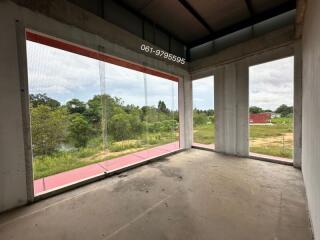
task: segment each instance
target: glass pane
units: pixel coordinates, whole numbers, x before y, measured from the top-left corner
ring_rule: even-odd
[[[143,111],[143,107],[145,103],[144,82],[143,77],[143,73],[108,63],[105,63],[107,69],[106,92],[108,100],[107,107],[107,115],[108,121],[107,123],[109,151],[109,158],[112,158],[130,153],[139,151],[143,149],[145,144],[144,138],[147,131]]]
[[[146,74],[147,92],[147,109],[148,133],[149,142],[150,146],[155,146],[167,144],[171,143],[173,147],[178,145],[179,135],[178,122],[179,124],[178,101],[178,83],[173,81],[168,80],[162,78]]]
[[[34,172],[34,178],[36,179],[45,177],[72,169],[84,166],[97,160],[93,156],[101,150],[101,114],[99,110],[93,107],[93,101],[100,103],[100,87],[99,62],[93,59],[36,43],[27,41],[28,73],[29,85],[32,140]]]
[[[178,83],[165,79],[72,53],[37,43],[27,41],[28,71],[33,158],[34,186],[36,194],[109,172],[179,149],[178,118]]]

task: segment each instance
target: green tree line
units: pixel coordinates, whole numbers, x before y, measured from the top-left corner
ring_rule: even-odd
[[[72,99],[63,105],[58,101],[49,97],[45,94],[30,94],[30,105],[33,151],[35,155],[45,155],[50,154],[58,150],[63,145],[70,145],[76,148],[86,147],[89,140],[98,137],[102,138],[102,134],[106,134],[109,141],[119,141],[138,138],[147,131],[152,133],[174,131],[178,128],[178,112],[168,109],[163,101],[160,100],[157,107],[151,106],[145,106],[141,107],[133,105],[125,105],[123,101],[119,98],[106,95],[97,95],[86,102],[81,101],[78,99]]]
[[[291,117],[293,113],[293,108],[292,106],[288,106],[284,104],[281,104],[274,112],[280,114],[281,117]],[[272,112],[274,111],[268,109],[264,110],[261,108],[256,106],[252,106],[249,108],[249,112],[254,114],[259,113],[268,112]]]

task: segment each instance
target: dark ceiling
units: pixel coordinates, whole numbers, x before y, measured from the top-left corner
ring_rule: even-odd
[[[295,0],[205,0],[117,0],[121,5],[129,10],[139,14],[155,23],[182,41],[188,46],[195,46],[205,42],[232,32],[286,12],[295,8]]]
[[[296,0],[93,0],[89,1],[81,0],[69,0],[81,7],[111,21],[130,31],[144,38],[145,26],[145,22],[160,30],[172,39],[176,40],[184,45],[189,49],[215,39],[266,20],[296,8]],[[131,22],[124,17],[123,12],[124,10],[136,18],[141,26],[141,30],[135,30]],[[109,19],[107,15],[110,16],[111,11],[114,16]],[[119,8],[111,7],[117,5]]]

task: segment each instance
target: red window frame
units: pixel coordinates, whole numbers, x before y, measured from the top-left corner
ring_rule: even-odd
[[[125,60],[103,53],[87,48],[78,45],[70,42],[52,37],[29,30],[26,30],[26,40],[32,41],[38,43],[52,47],[70,52],[88,57],[113,64],[131,69],[163,78],[174,81],[178,82],[180,80],[177,76],[166,73],[150,68],[141,65]]]

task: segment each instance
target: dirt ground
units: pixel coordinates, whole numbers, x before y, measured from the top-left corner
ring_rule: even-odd
[[[287,147],[292,147],[293,141],[293,133],[286,133],[280,136],[271,137],[257,138],[253,140],[250,140],[250,146],[253,147],[262,147],[267,145],[270,146],[280,146],[284,145]]]

